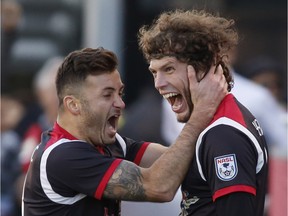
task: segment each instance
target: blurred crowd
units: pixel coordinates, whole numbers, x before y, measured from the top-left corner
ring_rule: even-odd
[[[36,72],[29,74],[28,82],[23,76],[11,71],[11,56],[22,20],[23,7],[17,1],[9,0],[2,0],[1,5],[1,119],[1,216],[16,216],[21,215],[21,197],[23,181],[35,146],[39,143],[42,131],[46,130],[51,127],[57,116],[57,102],[56,90],[54,82],[57,69],[63,59],[62,54],[67,54],[62,52],[51,52],[50,55],[45,56]],[[287,206],[287,127],[288,123],[287,114],[287,68],[271,56],[264,53],[248,61],[240,67],[241,71],[235,70],[234,63],[237,59],[237,51],[231,55],[231,69],[234,75],[234,87],[232,91],[239,100],[250,109],[258,119],[264,130],[271,151],[270,186],[269,198],[267,204],[267,216],[283,215],[283,206]],[[152,82],[141,85],[141,94],[127,108],[124,114],[122,124],[119,132],[123,135],[138,140],[156,141],[165,145],[174,141],[183,125],[177,122],[167,102],[162,99],[154,89]],[[171,203],[149,205],[149,209],[145,204],[124,203],[123,208],[123,215],[130,216],[136,211],[138,216],[145,215],[154,215],[153,212],[160,216],[168,213],[178,212],[181,196],[178,192],[175,198]],[[71,49],[80,47],[80,43],[72,45]],[[16,88],[20,81],[24,88]],[[20,79],[15,80],[18,74]],[[18,68],[24,67],[18,64]]]

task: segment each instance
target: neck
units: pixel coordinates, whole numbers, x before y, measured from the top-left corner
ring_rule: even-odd
[[[78,125],[77,123],[75,124],[73,117],[67,117],[58,115],[57,119],[57,123],[58,125],[69,133],[76,138],[80,140],[85,140],[77,128],[76,125]]]

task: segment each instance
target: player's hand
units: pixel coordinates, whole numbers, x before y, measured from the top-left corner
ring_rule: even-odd
[[[223,73],[223,69],[221,65],[212,65],[209,71],[204,78],[198,81],[194,67],[189,64],[187,68],[188,74],[189,86],[192,100],[194,105],[194,110],[200,110],[204,116],[204,114],[211,116],[213,116],[216,110],[220,103],[228,92],[228,85],[226,81],[225,77]]]

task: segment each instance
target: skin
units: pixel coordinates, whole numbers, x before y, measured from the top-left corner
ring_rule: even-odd
[[[186,85],[190,92],[191,97],[195,99],[194,109],[181,133],[175,143],[168,149],[156,143],[151,143],[148,147],[143,156],[139,167],[130,161],[123,160],[115,170],[110,179],[104,191],[103,197],[110,199],[142,201],[146,201],[163,202],[172,200],[187,171],[193,155],[195,143],[199,134],[207,125],[212,118],[217,107],[227,91],[222,78],[223,72],[220,68],[216,73],[210,73],[200,82],[197,81],[193,67],[186,67]],[[121,80],[119,72],[117,70],[110,73],[105,73],[95,76],[88,76],[83,84],[79,88],[79,95],[69,95],[65,96],[63,101],[64,109],[60,112],[57,120],[59,125],[79,139],[87,142],[93,145],[108,145],[114,142],[117,129],[117,124],[122,111],[125,106],[121,96],[122,96],[124,86]],[[182,113],[189,113],[187,104]],[[210,70],[215,71],[215,67]]]
[[[180,61],[173,57],[166,57],[159,59],[151,59],[149,68],[154,78],[154,83],[155,87],[162,96],[171,104],[171,108],[176,115],[178,121],[183,123],[187,122],[193,110],[193,104],[190,93],[189,88],[189,83],[187,75],[187,68],[188,64]],[[200,71],[197,75],[197,80],[201,80],[205,74]],[[221,81],[225,80],[224,74]],[[192,66],[188,66],[190,67],[194,70]]]
[[[154,78],[154,86],[163,97],[167,99],[171,105],[172,110],[177,114],[177,120],[180,122],[186,122],[191,114],[191,110],[188,108],[192,107],[192,103],[190,99],[189,91],[185,90],[189,88],[188,83],[186,68],[187,68],[187,64],[179,62],[176,58],[172,57],[165,57],[161,59],[155,59],[151,60],[149,68]],[[176,97],[168,96],[172,94],[179,95]],[[170,84],[172,80],[174,82],[171,86]]]
[[[89,75],[86,79],[85,84],[82,86],[78,97],[74,95],[67,95],[64,99],[64,108],[70,112],[65,112],[65,118],[58,118],[58,123],[65,128],[69,128],[68,131],[79,139],[87,142],[93,145],[96,143],[100,145],[110,144],[115,142],[115,136],[117,129],[117,124],[123,109],[125,108],[125,104],[122,99],[124,85],[121,80],[119,72],[117,70],[111,73],[107,73],[96,76]]]

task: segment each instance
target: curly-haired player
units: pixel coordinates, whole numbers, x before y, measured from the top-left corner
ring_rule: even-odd
[[[199,136],[196,145],[195,155],[182,185],[183,199],[181,205],[182,211],[180,215],[219,215],[226,216],[230,215],[237,216],[243,215],[258,216],[263,215],[267,181],[267,168],[268,156],[266,142],[261,128],[255,117],[229,92],[233,86],[232,76],[227,66],[228,51],[238,44],[238,34],[235,28],[234,21],[202,11],[193,10],[189,11],[176,10],[162,13],[150,26],[143,26],[139,31],[138,36],[140,48],[149,64],[149,69],[154,77],[154,85],[159,92],[170,104],[179,122],[186,122],[193,111],[193,104],[197,101],[193,97],[191,101],[187,73],[187,66],[193,68],[199,81],[206,75],[212,65],[221,65],[228,85],[228,93],[219,106],[210,124]]]

